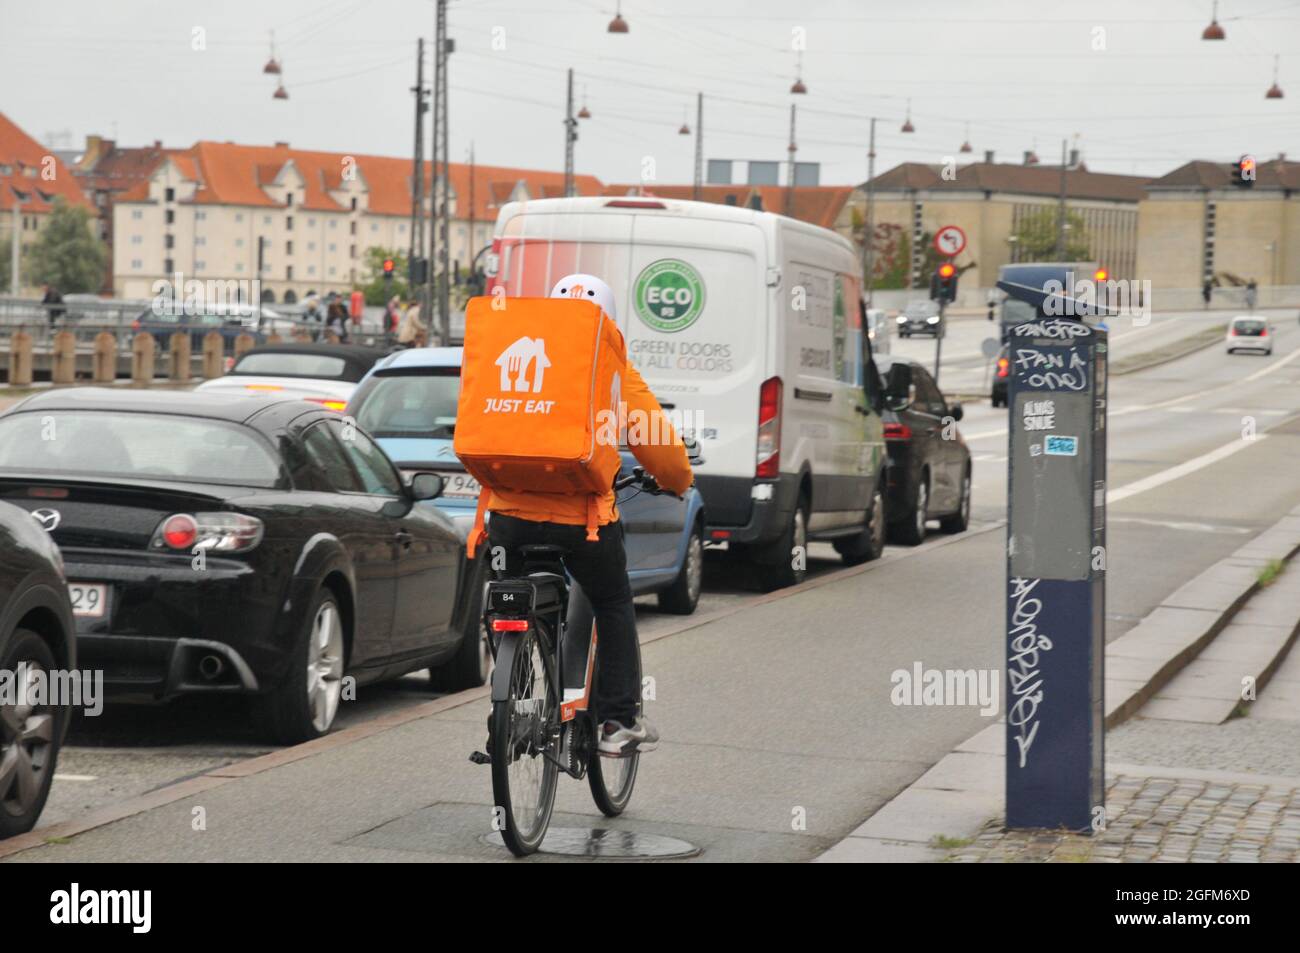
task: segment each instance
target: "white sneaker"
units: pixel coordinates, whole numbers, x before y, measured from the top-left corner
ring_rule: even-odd
[[[628,727],[617,721],[609,720],[603,723],[598,749],[601,755],[607,757],[621,757],[628,756],[636,752],[645,752],[654,750],[659,739],[658,733],[645,717],[637,717],[633,725]]]

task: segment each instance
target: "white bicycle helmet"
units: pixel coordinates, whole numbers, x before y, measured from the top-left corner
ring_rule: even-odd
[[[613,290],[602,280],[589,274],[571,274],[562,278],[554,285],[549,296],[553,298],[580,298],[593,301],[599,305],[612,320],[617,321],[616,307]]]

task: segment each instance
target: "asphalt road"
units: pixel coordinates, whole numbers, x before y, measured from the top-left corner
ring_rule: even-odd
[[[584,785],[561,779],[555,826],[608,826],[670,834],[701,846],[703,860],[806,860],[848,832],[957,744],[989,722],[976,708],[911,708],[892,705],[890,674],[919,662],[926,668],[1000,669],[1007,432],[1005,411],[971,403],[961,427],[974,456],[974,526],[964,537],[933,535],[918,549],[893,547],[866,571],[776,600],[760,600],[720,552],[708,562],[701,613],[734,608],[736,613],[645,645],[644,666],[656,688],[648,710],[666,740],[644,759],[632,810],[616,823],[599,818]],[[1107,635],[1116,638],[1174,589],[1300,503],[1300,326],[1278,318],[1274,357],[1226,356],[1218,346],[1111,382]],[[80,836],[72,843],[25,853],[20,859],[505,859],[503,850],[481,843],[490,821],[489,774],[465,759],[482,742],[487,703],[478,700]],[[256,742],[235,702],[115,710],[76,725],[43,824],[266,750]],[[348,725],[430,698],[418,677],[364,692],[342,715]],[[1192,316],[1115,334],[1114,354],[1135,353],[1198,322]],[[977,343],[986,322],[956,322],[945,347],[957,367]],[[645,604],[638,613],[643,638],[680,623]],[[828,548],[813,547],[812,577],[823,580],[839,568]],[[190,821],[195,804],[206,808],[207,831],[195,832]],[[930,341],[907,341],[901,347],[934,347]]]

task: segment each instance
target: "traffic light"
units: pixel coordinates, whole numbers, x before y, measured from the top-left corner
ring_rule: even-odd
[[[408,268],[408,273],[409,281],[412,286],[419,286],[426,283],[428,275],[427,269],[428,259],[421,257],[417,257],[410,260]]]
[[[950,303],[956,300],[958,280],[958,274],[955,265],[950,261],[945,261],[936,269],[932,281],[932,300]]]
[[[1233,184],[1238,187],[1247,188],[1253,187],[1256,177],[1257,167],[1255,158],[1251,155],[1243,155],[1234,166],[1233,177]]]
[[[1105,282],[1109,277],[1107,269],[1103,267],[1099,267],[1095,272],[1093,277],[1095,282]]]
[[[383,276],[386,281],[391,281],[394,274],[395,263],[393,259],[389,258],[384,260],[383,265]]]

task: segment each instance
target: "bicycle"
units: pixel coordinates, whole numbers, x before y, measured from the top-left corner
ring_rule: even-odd
[[[503,841],[513,854],[521,857],[538,851],[549,827],[559,770],[578,780],[587,777],[596,806],[609,818],[622,814],[630,800],[640,759],[637,751],[621,757],[601,756],[597,748],[602,720],[591,705],[598,664],[597,637],[592,609],[579,588],[572,591],[562,563],[565,547],[554,545],[521,546],[522,573],[515,577],[489,581],[484,614],[495,660],[488,754],[474,752],[472,762],[491,765],[493,794]],[[655,495],[666,493],[640,466],[614,482],[615,492],[633,486]],[[640,650],[637,646],[637,678],[640,682]]]

